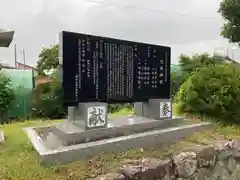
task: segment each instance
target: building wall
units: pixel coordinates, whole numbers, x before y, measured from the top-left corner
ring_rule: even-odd
[[[28,70],[35,70],[35,68],[27,65],[25,65],[21,63],[17,62],[16,65],[18,70],[19,69],[25,70],[23,69]]]

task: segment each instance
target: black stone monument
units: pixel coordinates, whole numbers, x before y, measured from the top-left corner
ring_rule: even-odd
[[[107,126],[107,103],[132,103],[137,102],[148,103],[150,99],[157,100],[162,99],[165,101],[170,99],[170,59],[171,51],[170,47],[149,44],[97,36],[63,31],[60,34],[60,63],[62,66],[62,78],[64,93],[64,104],[70,107],[81,109],[77,114],[75,110],[73,116],[78,119],[88,119],[84,126],[88,129]],[[159,113],[160,106],[158,101],[158,108],[154,110]],[[169,104],[164,103],[164,107]],[[156,103],[152,103],[154,107]],[[96,125],[100,122],[101,125]]]

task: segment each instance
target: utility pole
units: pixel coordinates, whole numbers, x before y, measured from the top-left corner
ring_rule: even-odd
[[[17,47],[15,43],[14,48],[14,55],[15,67],[17,70]]]
[[[25,49],[22,50],[23,56],[24,69],[25,71],[26,60],[25,62],[26,58],[25,53]]]

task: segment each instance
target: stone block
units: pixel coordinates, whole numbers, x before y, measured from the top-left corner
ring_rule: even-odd
[[[78,143],[81,143],[99,140],[106,138],[116,137],[120,136],[129,135],[134,133],[138,133],[145,132],[150,130],[154,130],[167,128],[177,126],[185,123],[183,118],[175,118],[169,119],[165,121],[160,121],[148,118],[141,117],[135,116],[124,116],[122,117],[118,117],[112,118],[110,122],[108,123],[108,127],[99,129],[85,130],[78,126],[70,122],[67,122],[61,123],[52,128],[53,133],[59,137],[65,146],[66,145],[70,145]]]
[[[89,102],[85,103],[79,103],[77,107],[75,107],[74,113],[72,111],[72,114],[74,114],[74,117],[73,123],[82,128],[86,130],[97,129],[102,128],[106,128],[108,123],[108,117],[107,110],[108,112],[107,106],[108,108],[107,103],[97,102]],[[70,122],[73,120],[69,119]]]
[[[170,118],[172,118],[172,100],[170,99],[151,99],[147,102],[140,102],[134,103],[134,110],[136,115],[155,119],[160,120]]]

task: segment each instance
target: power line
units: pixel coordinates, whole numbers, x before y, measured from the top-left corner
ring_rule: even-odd
[[[175,12],[167,11],[163,9],[159,9],[145,8],[137,6],[131,5],[125,5],[118,3],[114,3],[110,2],[110,0],[103,1],[93,0],[83,0],[83,1],[96,3],[101,4],[103,4],[111,6],[123,8],[130,9],[135,9],[139,10],[152,12],[163,13],[175,15],[180,16],[191,19],[197,19],[214,20],[220,20],[222,21],[223,19],[213,16],[199,16],[191,14]]]

